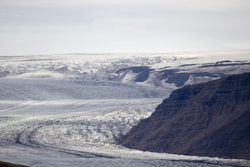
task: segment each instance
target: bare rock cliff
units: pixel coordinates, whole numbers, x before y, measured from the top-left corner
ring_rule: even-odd
[[[166,99],[157,107],[155,112],[148,118],[143,120],[137,125],[132,128],[129,133],[124,136],[121,142],[122,145],[131,148],[147,151],[191,155],[229,158],[250,159],[250,72],[238,75],[234,75],[209,82],[195,85],[190,85],[174,91],[171,93],[170,97]]]

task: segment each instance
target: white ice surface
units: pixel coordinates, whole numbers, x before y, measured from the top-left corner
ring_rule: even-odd
[[[153,64],[173,61],[185,58],[186,57],[181,55],[175,54],[162,54],[158,53],[146,54],[141,53],[141,54],[136,53],[124,54],[78,54],[45,54],[41,55],[37,54],[33,55],[0,55],[0,75],[4,73],[8,72],[8,77],[19,77],[23,78],[36,77],[54,77],[71,76],[88,74],[93,73],[113,72],[121,68],[124,68],[132,66],[142,66]]]
[[[241,50],[237,51],[224,51],[204,52],[193,52],[179,53],[179,56],[181,56],[184,58],[174,61],[164,62],[150,65],[152,68],[157,69],[163,68],[167,66],[169,66],[173,68],[180,68],[181,65],[188,64],[197,64],[197,66],[208,63],[215,63],[219,61],[223,61],[227,60],[234,61],[245,61],[249,62],[250,60],[250,50]],[[180,69],[189,69],[188,67],[184,67]],[[194,67],[193,65],[192,69]]]

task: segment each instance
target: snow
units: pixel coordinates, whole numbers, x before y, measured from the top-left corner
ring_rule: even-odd
[[[183,58],[183,55],[156,54],[134,54],[72,54],[34,55],[4,55],[0,56],[1,63],[0,64],[0,73],[8,71],[9,73],[8,77],[20,77],[24,78],[33,77],[47,77],[49,76],[54,77],[71,76],[80,75],[94,73],[113,72],[120,68],[124,68],[132,66],[137,66],[148,65],[178,60]]]
[[[152,98],[159,97],[163,98],[168,96],[173,89],[165,89],[160,87],[144,86],[139,85],[135,84],[106,81],[99,81],[94,77],[102,76],[98,75],[86,78],[85,77],[77,78],[69,78],[65,79],[59,78],[60,79],[48,78],[16,79],[5,79],[7,78],[0,79],[1,84],[0,91],[0,100],[67,100],[71,99],[75,100],[86,99],[114,99],[145,98]]]
[[[121,137],[142,119],[149,117],[162,100],[168,97],[172,90],[176,89],[175,85],[169,83],[168,88],[152,86],[152,82],[157,82],[152,74],[146,82],[150,84],[143,83],[139,84],[130,83],[129,80],[134,77],[134,74],[127,75],[122,82],[114,82],[107,79],[114,69],[125,67],[146,65],[159,66],[165,66],[176,63],[177,65],[190,63],[199,58],[204,62],[209,61],[209,56],[205,56],[206,60],[202,58],[202,54],[185,53],[147,54],[82,54],[70,54],[4,55],[0,56],[0,72],[8,71],[10,75],[0,77],[0,160],[15,163],[38,167],[43,166],[134,166],[207,166],[250,166],[250,161],[244,160],[212,158],[147,152],[125,148],[117,144]],[[192,78],[190,78],[187,84],[192,82]],[[158,81],[161,86],[164,81]],[[83,74],[85,72],[90,74]]]
[[[177,61],[172,61],[154,64],[150,67],[156,69],[167,67],[165,66],[169,66],[173,68],[180,68],[181,65],[186,64],[194,64],[197,66],[208,63],[214,63],[218,61],[222,61],[226,60],[235,61],[241,60],[242,61],[250,61],[250,50],[241,50],[237,51],[224,51],[204,52],[193,52],[179,53],[179,56],[182,56],[183,58]],[[188,67],[184,67],[180,69],[185,69]]]

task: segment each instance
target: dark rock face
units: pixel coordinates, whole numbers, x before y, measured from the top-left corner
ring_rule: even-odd
[[[165,66],[167,67],[157,69],[153,69],[149,66],[139,66],[124,68],[118,70],[109,77],[109,80],[116,81],[121,81],[126,77],[125,82],[140,83],[144,82],[144,83],[157,86],[168,87],[172,88],[173,87],[180,88],[186,85],[190,85],[195,84],[202,83],[214,80],[223,77],[227,76],[230,74],[238,74],[246,72],[250,72],[250,63],[247,61],[237,61],[223,60],[225,61],[220,61],[208,63],[194,64],[183,64],[177,67]],[[132,73],[133,77],[130,76]],[[127,75],[130,77],[126,78]]]
[[[155,112],[148,118],[143,120],[137,125],[132,128],[129,133],[125,135],[121,142],[122,145],[127,147],[147,151],[160,152],[189,155],[207,156],[229,158],[250,159],[250,73],[243,73],[245,74],[235,75],[209,82],[195,85],[190,85],[174,91],[171,93],[170,97],[166,99],[157,107]]]
[[[136,79],[135,77],[134,82],[143,82],[148,79],[150,71],[153,71],[153,69],[148,69],[150,68],[146,66],[142,66],[140,67],[135,67],[123,68],[119,70],[116,71],[116,74],[126,72],[124,73],[131,71],[132,71],[132,72],[137,74]]]
[[[27,166],[16,164],[9,163],[1,161],[0,161],[0,167],[29,167]]]

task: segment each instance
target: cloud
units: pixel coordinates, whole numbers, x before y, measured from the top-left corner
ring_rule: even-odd
[[[0,0],[0,20],[1,24],[0,31],[1,45],[0,52],[12,52],[14,47],[16,52],[27,52],[32,50],[32,52],[53,52],[53,48],[57,52],[83,52],[88,51],[99,52],[106,51],[110,52],[115,51],[125,52],[136,51],[170,51],[193,50],[210,50],[226,49],[229,45],[225,45],[230,40],[230,50],[235,43],[235,49],[246,47],[249,42],[250,36],[248,32],[250,28],[249,18],[250,14],[250,0],[212,0],[208,1],[188,0],[104,0],[74,0],[70,1],[66,0],[32,0]]]
[[[90,0],[70,0],[72,1],[66,0],[31,0],[33,1],[27,0],[1,0],[0,4],[3,5],[7,5],[28,6],[36,6],[40,7],[45,6],[49,7],[68,6],[72,6],[77,7],[75,6],[96,5],[163,5],[175,7],[194,9],[202,9],[200,10],[208,9],[212,9],[212,10],[216,9],[237,8],[241,6],[242,7],[249,7],[249,0],[212,0],[208,1],[192,0],[142,0]]]
[[[184,9],[188,9],[211,10],[220,10],[234,8],[245,8],[249,7],[250,3],[249,0],[211,0],[207,1],[193,0],[83,0],[70,0],[72,1],[66,0],[31,0],[33,1],[27,0],[1,0],[0,4],[3,5],[11,5],[35,7],[35,6],[40,7],[55,7],[64,6],[69,7],[73,6],[76,7],[88,5],[143,5],[162,5],[167,6]]]

